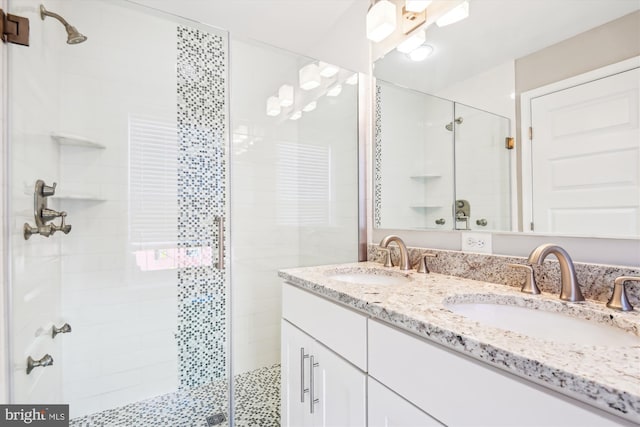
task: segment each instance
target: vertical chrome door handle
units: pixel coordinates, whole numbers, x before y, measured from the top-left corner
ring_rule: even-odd
[[[224,253],[224,216],[217,215],[214,219],[217,226],[218,236],[218,260],[216,264],[216,268],[220,270],[225,270]]]
[[[309,388],[305,388],[304,382],[304,361],[309,358],[309,354],[305,354],[304,349],[304,347],[301,347],[300,350],[300,399],[303,404],[304,402],[304,398],[305,394],[309,392]]]
[[[320,365],[316,362],[314,362],[314,356],[310,356],[310,381],[309,385],[310,395],[310,413],[313,414],[314,412],[314,404],[319,403],[319,399],[315,397],[315,393],[314,388],[315,384],[314,375],[314,369]]]

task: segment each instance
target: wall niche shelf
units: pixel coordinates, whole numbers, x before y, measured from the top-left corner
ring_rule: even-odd
[[[52,139],[60,145],[80,147],[88,148],[101,149],[105,149],[106,146],[84,137],[80,136],[62,133],[52,133],[51,135]]]

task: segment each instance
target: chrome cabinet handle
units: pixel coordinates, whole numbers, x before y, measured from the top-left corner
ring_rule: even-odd
[[[319,403],[319,399],[315,398],[314,383],[315,383],[314,376],[314,369],[320,365],[316,362],[314,362],[314,356],[310,356],[310,384],[309,388],[310,392],[310,413],[313,414],[314,412],[314,405]]]
[[[224,216],[216,215],[214,220],[217,225],[218,235],[218,260],[215,267],[219,270],[225,270],[224,253]]]
[[[309,358],[309,354],[305,354],[304,349],[304,347],[301,347],[300,350],[300,400],[303,404],[304,402],[304,395],[309,392],[309,388],[305,388],[304,383],[304,361]]]

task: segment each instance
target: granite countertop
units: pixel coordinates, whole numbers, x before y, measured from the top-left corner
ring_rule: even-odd
[[[619,327],[640,338],[640,311],[622,312],[607,309],[602,302],[568,303],[551,294],[529,295],[508,286],[444,275],[400,271],[397,267],[387,268],[378,263],[362,262],[357,263],[287,269],[279,272],[280,277],[292,284],[362,312],[372,317],[485,362],[632,421],[640,424],[640,339],[636,345],[617,347],[554,342],[484,325],[449,310],[445,304],[471,302],[491,302],[535,308],[565,313],[576,317]],[[328,276],[337,273],[355,273],[373,269],[382,276],[402,274],[408,279],[405,283],[390,285],[364,285],[335,280]]]

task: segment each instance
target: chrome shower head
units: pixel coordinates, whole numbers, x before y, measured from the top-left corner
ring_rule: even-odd
[[[78,44],[83,42],[87,40],[87,37],[80,33],[75,27],[70,25],[66,20],[56,13],[50,12],[45,9],[44,5],[40,5],[40,14],[42,21],[48,16],[52,17],[58,20],[63,24],[68,35],[67,42],[69,44]]]

